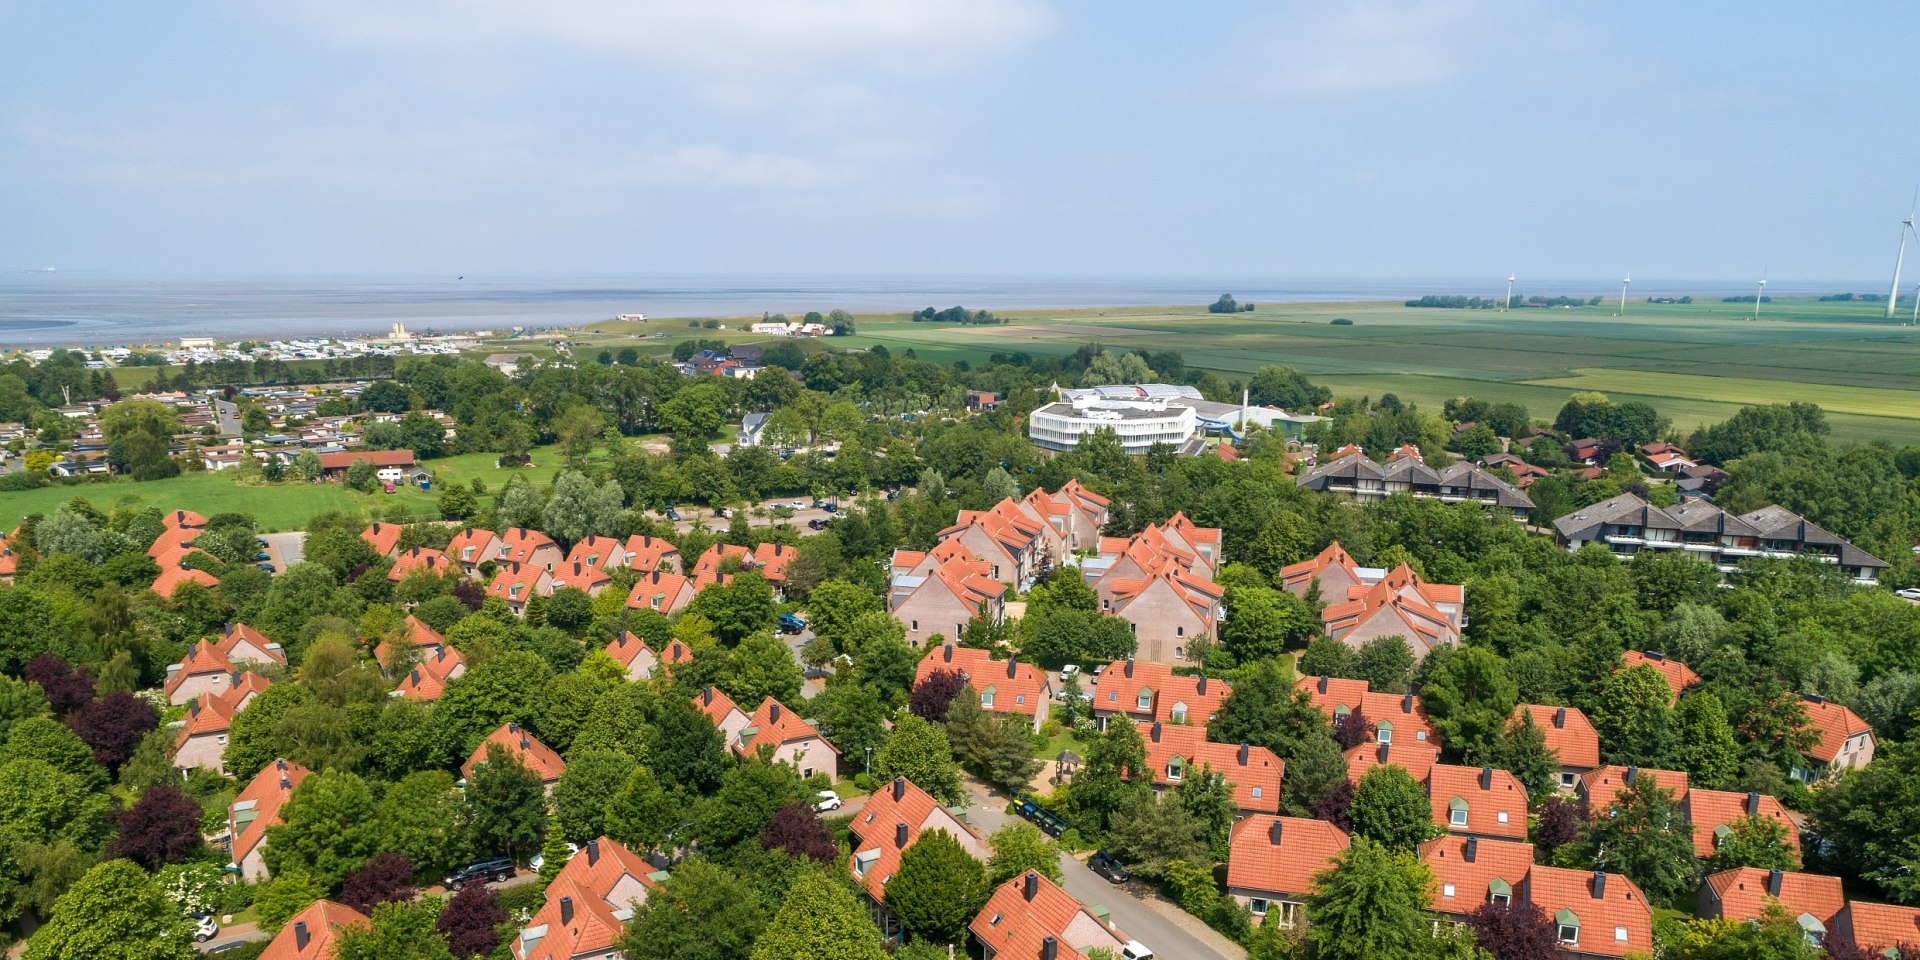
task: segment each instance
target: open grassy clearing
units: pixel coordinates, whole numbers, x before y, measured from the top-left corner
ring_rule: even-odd
[[[1829,411],[1912,419],[1920,417],[1920,406],[1912,391],[1807,383],[1603,368],[1578,368],[1572,376],[1529,382],[1536,385],[1569,387],[1574,389],[1628,393],[1752,404],[1792,402],[1814,402]]]

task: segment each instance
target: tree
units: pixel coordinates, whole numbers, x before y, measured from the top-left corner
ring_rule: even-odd
[[[363,913],[369,913],[379,904],[412,899],[415,892],[413,884],[414,866],[405,856],[390,852],[377,853],[347,876],[342,886],[341,902]]]
[[[747,636],[734,651],[733,663],[734,669],[727,691],[740,703],[759,704],[769,697],[784,703],[798,702],[803,678],[800,667],[789,649],[771,633],[761,632]]]
[[[1364,837],[1390,850],[1411,852],[1441,832],[1432,822],[1432,811],[1425,788],[1396,763],[1369,768],[1355,787],[1349,811],[1355,838]]]
[[[470,780],[468,798],[471,813],[470,830],[476,846],[480,852],[500,851],[518,860],[531,853],[539,845],[545,821],[545,792],[541,779],[497,743],[489,743],[484,761],[475,768]]]
[[[92,752],[87,744],[66,727],[51,719],[42,717],[24,720],[12,726],[4,745],[0,747],[0,762],[18,758],[28,758],[43,761],[64,773],[72,775],[96,789],[104,788],[107,779],[102,770],[95,764]]]
[[[32,589],[0,590],[0,669],[11,675],[17,675],[24,664],[38,655],[66,649],[68,630],[67,619],[60,615],[48,600]]]
[[[1068,791],[1072,806],[1078,816],[1086,818],[1095,830],[1106,831],[1115,814],[1127,806],[1133,797],[1151,793],[1151,776],[1147,769],[1144,742],[1132,721],[1124,716],[1114,716],[1109,719],[1105,730],[1089,745],[1086,760],[1080,771],[1075,774]]]
[[[45,925],[35,932],[28,942],[23,960],[196,960],[189,923],[149,875],[128,859],[112,859],[94,866],[57,899]]]
[[[649,752],[652,771],[663,786],[681,789],[693,794],[707,794],[717,788],[723,776],[734,765],[725,751],[722,736],[711,721],[691,700],[674,697],[662,703],[655,718]]]
[[[1740,770],[1739,748],[1722,701],[1711,692],[1702,690],[1692,693],[1683,699],[1672,715],[1673,745],[1672,751],[1675,762],[1690,775],[1691,782],[1699,788],[1726,789],[1733,784]]]
[[[916,684],[909,699],[909,709],[915,715],[937,723],[946,723],[950,704],[967,684],[958,671],[935,669]]]
[[[1341,750],[1331,737],[1323,733],[1302,738],[1286,761],[1282,790],[1283,812],[1290,816],[1311,817],[1316,804],[1341,785],[1347,783],[1348,764]]]
[[[1224,598],[1228,616],[1220,628],[1221,639],[1226,649],[1242,662],[1276,657],[1284,653],[1287,648],[1304,642],[1320,629],[1319,620],[1303,599],[1290,593],[1263,587],[1237,586],[1227,588]]]
[[[606,811],[606,834],[632,849],[651,851],[661,846],[669,829],[680,815],[680,806],[666,794],[650,769],[637,765]]]
[[[1215,742],[1235,744],[1243,742],[1265,747],[1281,757],[1291,757],[1297,744],[1315,735],[1325,735],[1328,721],[1305,692],[1294,690],[1292,670],[1283,662],[1263,661],[1248,666],[1239,673],[1230,692],[1209,724],[1207,739]]]
[[[1556,789],[1559,764],[1557,752],[1547,746],[1544,732],[1533,721],[1531,711],[1521,710],[1508,724],[1502,736],[1497,755],[1499,765],[1513,774],[1526,790],[1532,804],[1536,805]]]
[[[909,715],[900,718],[892,734],[874,759],[874,772],[882,781],[904,776],[943,803],[958,803],[964,795],[946,734],[940,726],[917,716]]]
[[[128,400],[110,405],[101,412],[99,426],[108,446],[108,462],[137,481],[161,479],[177,475],[180,467],[170,456],[171,439],[180,429],[179,416],[170,408],[154,400]]]
[[[382,828],[381,848],[404,856],[419,869],[435,875],[466,860],[469,854],[466,833],[467,808],[465,796],[452,774],[442,770],[415,770],[388,787],[378,803],[376,817]]]
[[[1037,872],[1056,883],[1061,881],[1062,873],[1059,861],[1061,852],[1058,844],[1032,824],[1022,819],[1009,822],[993,832],[988,838],[993,854],[988,864],[988,884],[995,888],[1010,879],[1028,872]]]
[[[637,766],[631,758],[623,754],[606,750],[585,750],[570,754],[564,771],[552,794],[553,807],[564,838],[582,843],[605,834],[608,812],[615,798],[628,782]]]
[[[1469,763],[1483,763],[1498,754],[1499,740],[1517,703],[1518,687],[1506,671],[1505,663],[1495,651],[1482,647],[1446,648],[1421,688],[1420,695],[1430,720],[1449,752],[1460,755]]]
[[[1356,657],[1354,649],[1339,639],[1322,636],[1310,641],[1298,662],[1298,670],[1302,675],[1311,677],[1322,676],[1346,678],[1357,678]]]
[[[1717,838],[1718,846],[1706,863],[1705,873],[1710,874],[1740,867],[1754,867],[1762,869],[1799,870],[1800,859],[1790,839],[1786,826],[1774,818],[1757,814],[1740,816],[1730,824],[1727,834]]]
[[[963,943],[968,925],[990,896],[985,867],[962,847],[953,835],[939,828],[922,834],[901,856],[899,869],[885,887],[885,902],[911,936],[941,943]]]
[[[376,380],[368,385],[366,389],[361,393],[360,402],[363,409],[371,412],[404,413],[410,408],[410,398],[406,386],[395,380]]]
[[[730,872],[698,857],[680,863],[635,911],[624,932],[621,947],[629,960],[747,960],[767,920],[760,892]]]
[[[510,918],[493,890],[483,884],[466,884],[451,897],[437,919],[435,929],[444,938],[451,953],[456,957],[467,958],[491,953],[500,943],[499,928]]]
[[[1577,841],[1588,820],[1586,801],[1550,794],[1539,804],[1533,838],[1536,847],[1550,860],[1554,852]]]
[[[1674,906],[1693,893],[1696,874],[1690,825],[1682,814],[1671,790],[1658,786],[1656,777],[1642,776],[1616,794],[1614,801],[1595,820],[1590,839],[1603,854],[1607,867],[1628,876],[1655,904]]]
[[[1806,932],[1784,906],[1778,903],[1768,903],[1757,921],[1722,918],[1689,921],[1681,925],[1677,935],[1665,938],[1663,955],[1674,960],[1825,960],[1830,957],[1846,960],[1911,960],[1915,955],[1913,944],[1905,944],[1897,953],[1869,954],[1831,934],[1825,949],[1810,943]]]
[[[543,890],[550,885],[571,858],[571,851],[563,831],[557,822],[550,818],[547,823],[540,855],[541,862],[538,868],[538,882]]]
[[[1558,955],[1557,930],[1550,917],[1530,900],[1511,900],[1505,904],[1489,901],[1482,904],[1467,916],[1467,925],[1472,930],[1476,942],[1496,960],[1554,960]]]
[[[1199,771],[1187,770],[1185,777],[1173,793],[1179,804],[1202,828],[1202,834],[1208,844],[1214,860],[1223,861],[1227,859],[1231,828],[1237,818],[1237,805],[1232,786],[1223,774],[1213,771],[1210,764],[1203,764]]]
[[[355,459],[348,466],[342,482],[348,489],[364,493],[370,493],[374,491],[377,481],[376,470],[368,459]]]
[[[276,875],[287,872],[309,875],[325,889],[337,889],[349,872],[358,867],[380,848],[380,825],[374,819],[376,810],[371,790],[360,777],[346,772],[318,771],[300,782],[281,809],[282,822],[268,828],[264,855],[268,868]]]
[[[1669,731],[1668,708],[1671,690],[1662,676],[1650,665],[1642,665],[1616,671],[1601,680],[1590,716],[1611,761],[1633,763],[1654,763],[1664,757],[1668,744]]]
[[[338,960],[452,960],[453,955],[446,944],[437,933],[437,923],[445,901],[428,896],[418,901],[384,903],[374,908],[368,926],[353,925],[342,929],[337,945]]]
[[[1198,820],[1175,798],[1158,799],[1148,791],[1137,793],[1128,798],[1125,806],[1112,817],[1109,833],[1109,848],[1141,876],[1155,880],[1164,878],[1170,864],[1176,861],[1211,862],[1207,837],[1207,824]]]
[[[120,816],[117,832],[108,852],[110,856],[127,857],[152,872],[167,864],[185,862],[202,849],[204,842],[199,830],[201,806],[172,783],[164,783],[144,790],[137,801]]]
[[[688,613],[702,616],[712,623],[713,634],[724,646],[732,647],[751,634],[772,631],[775,624],[775,609],[770,586],[758,571],[744,570],[733,575],[732,581],[707,587],[699,592],[687,608]]]
[[[1329,388],[1314,385],[1299,371],[1293,368],[1266,364],[1258,369],[1248,383],[1251,402],[1255,404],[1277,406],[1283,409],[1295,411],[1310,411],[1333,398]]]
[[[1308,935],[1320,960],[1375,960],[1386,957],[1420,957],[1431,948],[1432,936],[1426,911],[1433,874],[1407,850],[1393,850],[1376,844],[1366,836],[1355,836],[1350,847],[1335,858],[1332,867],[1314,876],[1314,892],[1308,899],[1308,914],[1312,922]]]
[[[144,699],[124,691],[115,691],[92,702],[79,710],[71,719],[72,728],[92,749],[94,761],[114,773],[130,757],[143,737],[158,726],[158,716],[151,704]]]
[[[781,806],[760,835],[760,843],[764,849],[779,849],[796,858],[810,859],[827,865],[838,858],[839,848],[834,838],[810,805],[804,802],[791,802]]]
[[[753,947],[752,960],[883,960],[886,956],[879,934],[858,899],[844,886],[816,873],[807,873],[796,880]]]
[[[1367,640],[1359,649],[1354,667],[1356,679],[1367,680],[1372,691],[1395,693],[1404,692],[1417,661],[1406,639],[1395,634]]]
[[[756,841],[781,807],[793,802],[809,800],[810,796],[793,767],[787,764],[754,759],[740,764],[728,773],[718,792],[700,801],[693,812],[693,829],[699,842],[709,855],[726,863],[747,846],[759,847]]]

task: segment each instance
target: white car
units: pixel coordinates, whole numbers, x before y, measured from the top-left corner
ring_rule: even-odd
[[[814,808],[816,812],[823,813],[839,809],[842,805],[842,799],[834,790],[823,790],[818,793]]]
[[[1152,950],[1138,940],[1130,940],[1123,949],[1122,956],[1125,960],[1151,960],[1154,956]]]
[[[541,869],[544,863],[544,856],[541,854],[536,854],[529,860],[528,865],[532,870],[537,871]],[[571,842],[567,843],[569,860],[574,855],[578,853],[580,849],[577,844]]]
[[[193,938],[197,942],[205,942],[214,938],[220,932],[220,927],[213,916],[205,914],[193,914],[189,917],[194,921],[195,927]]]
[[[1895,591],[1895,595],[1901,598],[1909,600],[1920,601],[1920,588],[1907,588]]]

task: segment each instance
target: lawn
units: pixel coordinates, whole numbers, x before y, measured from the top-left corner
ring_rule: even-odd
[[[1817,403],[1829,411],[1904,418],[1920,418],[1920,408],[1912,391],[1821,384],[1601,368],[1577,368],[1573,376],[1533,381],[1536,385],[1569,387],[1574,389],[1687,398],[1751,404],[1806,402]]]

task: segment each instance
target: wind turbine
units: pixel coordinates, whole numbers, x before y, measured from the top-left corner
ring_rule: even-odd
[[[1756,294],[1755,309],[1753,318],[1756,322],[1760,316],[1761,304],[1764,298],[1764,289],[1766,285],[1765,273],[1763,270],[1763,276],[1758,282],[1758,290]]]
[[[1915,208],[1920,206],[1920,188],[1916,188],[1915,201],[1910,207],[1909,216],[1901,222],[1901,229],[1895,269],[1888,299],[1886,317],[1890,319],[1895,316],[1900,275],[1904,257],[1904,247],[1909,235],[1913,235],[1920,241],[1920,233],[1916,233],[1915,218]]]
[[[1626,305],[1627,291],[1631,281],[1630,274],[1623,279],[1622,284],[1620,300],[1619,316],[1624,316]]]
[[[1503,308],[1503,312],[1510,311],[1513,292],[1513,287],[1516,280],[1516,275],[1510,273],[1507,283],[1507,290],[1505,304]]]
[[[1914,312],[1912,321],[1912,325],[1920,325],[1920,285],[1916,285]]]

